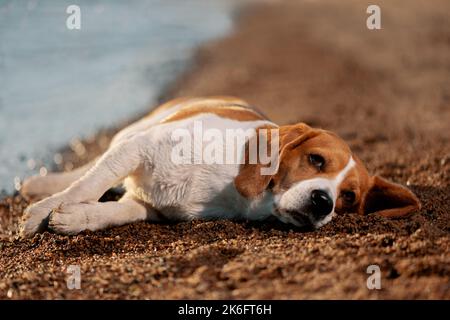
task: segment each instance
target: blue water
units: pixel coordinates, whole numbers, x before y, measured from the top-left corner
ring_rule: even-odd
[[[232,15],[243,1],[215,0],[176,0],[124,1],[114,0],[90,1],[86,0],[54,1],[0,1],[0,193],[11,194],[19,180],[28,175],[37,173],[43,167],[52,167],[56,151],[71,141],[88,137],[101,128],[114,126],[145,111],[152,105],[165,86],[176,78],[188,64],[196,46],[209,39],[225,35],[232,27]],[[66,8],[73,3],[81,8],[81,30],[69,30],[66,26]]]

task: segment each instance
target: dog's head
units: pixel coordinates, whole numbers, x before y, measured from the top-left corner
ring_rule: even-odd
[[[235,185],[239,193],[245,197],[252,198],[260,197],[269,192],[273,200],[272,213],[282,221],[299,226],[312,226],[318,228],[330,221],[335,213],[356,212],[363,215],[376,212],[386,217],[397,217],[406,215],[419,208],[420,204],[416,196],[406,188],[398,184],[390,182],[378,176],[370,176],[363,164],[351,151],[349,147],[343,140],[333,133],[319,129],[314,129],[304,124],[279,127],[279,142],[278,169],[274,175],[261,175],[262,164],[251,164],[246,161],[241,167],[238,175],[235,179]]]

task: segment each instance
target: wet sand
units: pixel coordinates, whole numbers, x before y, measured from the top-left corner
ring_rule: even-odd
[[[408,219],[390,220],[373,215],[362,217],[352,213],[339,216],[329,224],[315,232],[299,230],[273,222],[261,223],[218,221],[165,224],[139,223],[97,232],[86,232],[77,236],[61,236],[46,232],[29,240],[19,240],[16,235],[18,222],[27,202],[18,195],[0,202],[0,298],[127,299],[211,298],[300,299],[450,299],[450,148],[450,3],[437,0],[432,7],[415,0],[408,3],[408,9],[385,0],[379,3],[382,10],[382,31],[368,31],[365,25],[367,1],[288,2],[253,6],[241,14],[234,33],[226,38],[206,45],[199,50],[194,66],[167,91],[162,100],[187,95],[236,95],[259,107],[273,120],[281,124],[301,121],[336,132],[344,138],[372,172],[409,186],[422,201],[422,209]],[[80,165],[99,154],[104,149],[115,130],[108,130],[83,143],[87,152],[81,156],[68,149],[63,155],[66,168]],[[81,290],[67,290],[65,268],[72,263],[81,267]],[[368,290],[366,268],[375,263],[382,271],[381,290]],[[118,197],[110,192],[105,198]]]

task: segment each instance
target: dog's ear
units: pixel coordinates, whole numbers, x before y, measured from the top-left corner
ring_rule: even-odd
[[[262,166],[261,164],[249,164],[245,163],[247,164],[242,164],[238,176],[235,177],[234,183],[237,190],[241,195],[247,198],[251,198],[255,197],[261,193],[268,188],[273,176],[269,175],[263,175],[260,173]]]
[[[279,149],[279,153],[275,160],[279,161],[276,165],[278,171],[279,166],[287,152],[294,148],[309,137],[307,133],[312,131],[310,127],[305,124],[301,123],[295,125],[283,126],[279,128],[272,126],[266,126],[257,128],[256,135],[250,138],[245,147],[245,162],[241,165],[240,170],[234,181],[235,186],[238,192],[244,197],[251,198],[260,194],[269,187],[274,175],[262,175],[261,170],[262,168],[271,166],[271,164],[264,165],[260,163],[259,156],[256,163],[250,163],[249,150],[250,152],[249,145],[256,139],[257,150],[256,151],[259,155],[259,149],[262,143],[266,143],[267,145],[265,150],[268,150],[268,154],[271,155],[272,129],[278,129]],[[261,129],[267,129],[267,139],[261,140],[259,133]]]
[[[252,198],[262,193],[269,185],[273,175],[262,175],[261,170],[264,166],[260,161],[258,154],[262,143],[265,143],[269,154],[271,152],[270,147],[272,138],[272,134],[268,134],[266,139],[262,140],[259,133],[263,129],[268,130],[265,132],[270,132],[270,129],[276,129],[276,127],[265,126],[256,129],[256,133],[254,136],[250,137],[245,146],[244,163],[240,165],[239,173],[234,180],[234,184],[238,192],[243,196],[247,198]],[[256,162],[250,160],[250,153],[253,153],[253,157],[257,156]],[[250,146],[256,144],[256,150],[251,150]]]
[[[361,207],[361,214],[365,214],[376,213],[385,217],[400,217],[405,216],[421,208],[419,200],[410,190],[403,186],[386,180],[378,176],[371,177],[370,185]]]

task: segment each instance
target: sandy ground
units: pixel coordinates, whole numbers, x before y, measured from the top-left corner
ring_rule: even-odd
[[[450,2],[436,0],[431,7],[424,1],[409,1],[407,8],[399,2],[377,1],[382,10],[382,31],[369,31],[365,25],[367,1],[350,1],[310,1],[266,4],[243,12],[235,33],[200,49],[195,66],[166,93],[165,98],[186,95],[226,94],[239,96],[262,108],[269,117],[280,123],[304,122],[335,131],[346,139],[372,172],[409,186],[420,198],[424,207],[409,219],[389,220],[374,215],[363,217],[352,214],[341,215],[317,232],[305,232],[275,223],[259,223],[220,221],[160,225],[140,223],[94,233],[87,232],[77,236],[59,236],[47,232],[27,241],[16,238],[17,223],[27,202],[17,195],[0,203],[0,298],[64,298],[137,298],[144,299],[189,298],[258,298],[359,299],[450,298],[450,198],[450,154],[449,150],[450,108]],[[84,142],[87,153],[80,157],[70,150],[65,153],[65,167],[81,165],[104,149],[114,130],[101,132],[96,139]],[[73,264],[81,267],[81,290],[68,290],[66,286],[66,267]],[[378,264],[382,271],[382,290],[368,290],[366,267]]]

